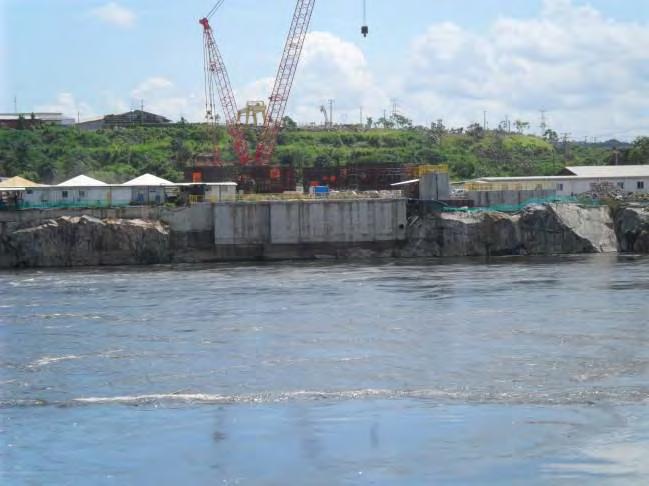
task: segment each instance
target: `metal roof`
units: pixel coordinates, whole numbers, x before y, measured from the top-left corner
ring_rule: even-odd
[[[7,179],[0,181],[0,186],[5,188],[10,187],[16,188],[29,187],[36,187],[41,185],[21,177],[17,176]]]
[[[148,173],[147,173],[122,184],[125,186],[158,186],[173,185],[173,183],[169,181]]]
[[[106,183],[103,182],[84,175],[80,175],[61,183],[57,186],[72,187],[87,187],[106,186]]]
[[[577,176],[598,178],[605,177],[611,178],[618,177],[649,177],[649,165],[619,165],[617,166],[578,166],[566,167],[566,170]]]

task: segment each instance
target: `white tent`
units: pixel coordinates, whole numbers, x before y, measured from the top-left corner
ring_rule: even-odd
[[[173,183],[171,182],[151,174],[147,173],[122,184],[125,186],[160,186],[173,185]]]
[[[106,186],[107,184],[103,182],[84,175],[80,175],[59,184],[58,186],[71,187],[89,187]]]

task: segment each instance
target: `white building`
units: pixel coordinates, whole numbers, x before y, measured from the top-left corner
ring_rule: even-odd
[[[160,204],[165,202],[167,198],[177,196],[178,192],[178,188],[171,182],[156,176],[147,173],[124,183],[123,186],[131,187],[131,201],[136,204]]]
[[[21,203],[25,208],[78,207],[117,207],[131,205],[159,205],[177,200],[182,193],[187,195],[186,199],[192,203],[201,202],[215,203],[235,199],[237,184],[233,182],[213,183],[183,183],[177,184],[149,174],[145,174],[123,184],[108,184],[84,175],[81,175],[54,186],[17,187],[12,189],[19,194]]]
[[[623,192],[632,193],[640,192],[645,193],[649,192],[649,165],[637,165],[633,166],[586,166],[566,167],[559,176],[505,177],[490,177],[480,178],[475,182],[503,186],[521,184],[526,186],[553,187],[559,196],[574,196],[591,191],[594,187],[605,184],[609,184],[618,188]]]

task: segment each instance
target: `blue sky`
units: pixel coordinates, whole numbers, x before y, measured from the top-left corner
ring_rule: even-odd
[[[319,0],[288,113],[301,122],[320,121],[319,104],[335,97],[337,121],[357,121],[362,104],[364,115],[377,117],[396,100],[400,111],[423,124],[440,118],[455,126],[481,120],[486,109],[491,127],[506,117],[538,123],[539,109],[547,109],[550,125],[577,138],[615,136],[628,139],[649,131],[649,44],[649,0],[436,0],[368,1],[369,38],[360,37],[361,0]],[[0,111],[12,111],[14,95],[21,111],[54,109],[85,118],[131,108],[144,99],[145,107],[177,119],[181,116],[196,120],[202,117],[202,35],[197,20],[212,7],[212,0],[165,2],[150,0],[0,0],[1,44]],[[212,22],[241,105],[248,99],[265,98],[276,69],[295,0],[227,0]]]

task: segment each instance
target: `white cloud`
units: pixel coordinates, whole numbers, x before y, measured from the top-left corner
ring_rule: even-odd
[[[451,23],[433,24],[412,43],[410,62],[402,84],[403,97],[414,117],[420,120],[443,118],[454,124],[463,125],[482,119],[483,110],[489,110],[493,126],[507,115],[513,118],[518,117],[538,123],[540,109],[548,109],[552,115],[553,128],[570,132],[577,136],[591,135],[631,137],[649,131],[649,52],[649,24],[613,21],[590,6],[577,5],[570,0],[546,0],[538,17],[527,19],[500,18],[492,24],[486,34],[476,34]]]
[[[110,2],[91,10],[91,14],[95,17],[107,23],[123,28],[129,28],[134,26],[136,21],[136,15],[133,11],[114,2]]]
[[[328,105],[328,99],[335,99],[335,121],[339,123],[343,122],[356,123],[359,118],[359,109],[362,105],[366,113],[379,112],[388,102],[387,97],[376,83],[363,53],[358,46],[327,32],[310,32],[307,37],[286,114],[300,122],[305,123],[323,119],[320,109],[320,105]],[[259,100],[268,101],[274,82],[274,78],[261,78],[236,91],[239,106],[244,106],[246,101]]]
[[[36,106],[34,111],[39,112],[61,113],[72,118],[76,119],[78,114],[83,118],[87,118],[97,116],[96,111],[87,103],[77,100],[72,93],[59,93],[54,102]]]
[[[330,33],[324,32],[312,32],[307,37],[303,51],[301,63],[297,73],[293,101],[288,108],[299,121],[319,120],[323,118],[320,112],[320,106],[327,103],[327,99],[335,99],[334,122],[356,123],[359,118],[359,110],[362,105],[365,113],[379,113],[389,102],[388,97],[376,81],[363,52],[356,44],[344,40]]]
[[[192,93],[186,93],[176,89],[174,82],[166,78],[158,76],[146,78],[130,92],[131,100],[130,104],[131,109],[140,108],[142,102],[144,105],[144,110],[163,115],[173,120],[177,120],[183,117],[191,121],[202,121],[204,118],[204,100]]]
[[[156,94],[161,91],[166,90],[174,86],[173,82],[163,77],[151,77],[141,82],[136,88],[131,91],[132,98],[139,100],[151,94]]]

